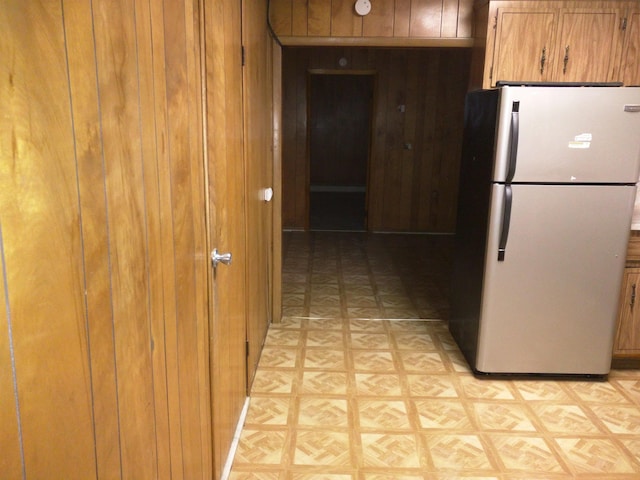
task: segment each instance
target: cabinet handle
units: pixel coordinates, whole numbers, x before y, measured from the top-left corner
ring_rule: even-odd
[[[565,74],[567,69],[567,65],[569,60],[569,48],[568,44],[565,48],[565,54],[563,60],[563,74]]]
[[[544,68],[546,61],[546,47],[547,46],[543,47],[541,56],[540,61],[540,73],[543,74],[544,72]]]
[[[631,296],[630,307],[633,308],[634,304],[635,304],[636,292],[636,283],[632,284],[632,291]]]

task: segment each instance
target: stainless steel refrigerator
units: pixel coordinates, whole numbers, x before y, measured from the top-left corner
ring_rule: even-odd
[[[568,86],[507,86],[496,89],[472,92],[467,95],[451,300],[450,331],[476,374],[525,374],[606,376],[610,369],[619,295],[640,166],[640,88]]]

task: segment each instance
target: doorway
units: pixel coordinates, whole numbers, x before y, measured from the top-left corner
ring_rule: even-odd
[[[309,79],[309,163],[308,203],[309,207],[308,225],[310,230],[367,231],[367,202],[368,170],[370,146],[374,79],[373,73],[357,74],[311,72]]]

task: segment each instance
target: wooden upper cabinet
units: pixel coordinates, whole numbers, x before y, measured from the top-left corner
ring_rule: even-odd
[[[477,4],[476,18],[487,18],[485,49],[479,48],[477,55],[484,55],[484,65],[481,82],[479,77],[481,70],[477,69],[471,80],[472,87],[481,85],[485,88],[494,87],[499,80],[530,82],[609,82],[622,81],[626,84],[639,83],[638,55],[640,48],[640,9],[636,3],[625,1],[555,1],[500,0]],[[476,36],[484,42],[482,26],[476,25]]]
[[[542,9],[534,11],[510,8],[500,8],[497,13],[496,32],[496,41],[493,60],[493,70],[491,74],[491,81],[492,85],[501,80],[524,81],[546,81],[550,79],[553,65],[550,61],[554,53],[554,38],[557,13],[552,9]]]
[[[640,6],[627,13],[625,25],[625,41],[623,49],[620,72],[622,82],[628,86],[640,86]]]
[[[606,82],[616,80],[623,34],[622,21],[624,8],[596,9],[569,8],[561,10],[555,64],[555,73],[554,77],[555,81],[578,82]]]

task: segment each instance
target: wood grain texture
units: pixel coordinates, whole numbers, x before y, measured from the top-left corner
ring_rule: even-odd
[[[631,355],[640,356],[640,315],[636,298],[638,288],[640,288],[640,268],[626,268],[624,274],[619,304],[620,306],[616,336],[614,347],[614,357],[622,355],[627,356]]]
[[[620,69],[621,79],[626,86],[640,86],[640,8],[633,10],[629,10],[627,17],[627,29],[625,33],[625,41],[623,54],[621,60],[621,67]]]
[[[622,33],[619,27],[621,23],[622,11],[617,9],[588,9],[576,7],[562,10],[558,30],[558,51],[556,55],[555,76],[563,81],[570,81],[583,82],[587,81],[604,82],[614,80],[617,75],[616,71],[619,61]]]
[[[198,3],[169,0],[101,2],[66,0],[55,5],[19,2],[0,13],[1,25],[11,27],[12,35],[3,36],[2,59],[13,56],[10,90],[2,89],[2,102],[14,109],[6,130],[8,165],[13,165],[1,179],[2,238],[5,249],[7,308],[15,319],[15,369],[21,408],[19,417],[23,428],[24,466],[27,477],[86,478],[208,478],[211,470],[208,383],[206,248],[203,208],[204,188],[201,122]],[[23,463],[10,442],[6,444],[3,427],[3,453],[8,452],[7,470]],[[21,178],[31,178],[26,190]]]
[[[337,61],[341,56],[348,60],[349,69],[369,69],[376,73],[369,181],[369,226],[370,230],[450,232],[454,229],[459,149],[462,127],[462,116],[470,56],[469,50],[390,50],[323,48],[286,48],[283,53],[283,206],[282,215],[284,228],[305,228],[308,220],[306,208],[308,177],[295,174],[308,168],[307,133],[306,123],[307,113],[307,69],[325,67],[328,71],[337,69]],[[405,105],[405,113],[400,112],[399,105]],[[411,144],[411,151],[405,147],[406,142]]]
[[[557,12],[551,9],[547,10],[542,9],[530,12],[505,8],[498,10],[498,16],[496,36],[496,44],[493,61],[492,83],[502,80],[519,81],[546,81],[553,78],[553,74],[557,48],[554,40],[556,32]]]
[[[279,36],[288,36],[292,35],[292,0],[270,0],[270,7],[269,18],[274,32]]]
[[[110,282],[105,281],[110,275],[108,227],[104,169],[100,123],[100,102],[96,86],[96,69],[90,5],[84,2],[73,2],[66,1],[64,5],[70,83],[73,111],[75,144],[83,235],[85,268],[92,275],[86,275],[86,303],[91,351],[91,366],[94,397],[94,422],[102,427],[96,431],[95,443],[98,476],[117,478],[121,472],[117,386],[114,356],[113,315],[111,300]]]
[[[283,253],[282,222],[282,145],[282,126],[283,120],[282,116],[283,104],[282,81],[282,48],[276,44],[272,46],[273,102],[273,186],[274,194],[272,212],[273,257],[272,282],[272,323],[280,322],[282,315],[282,275]]]
[[[484,45],[483,79],[482,84],[486,89],[495,84],[496,76],[491,77],[492,67],[506,69],[494,64],[494,48],[501,47],[495,32],[501,26],[494,26],[498,17],[498,12],[506,9],[523,14],[535,15],[545,13],[554,15],[551,55],[547,55],[546,79],[552,81],[623,81],[627,61],[633,65],[636,60],[634,55],[622,60],[623,43],[627,41],[628,35],[621,27],[624,16],[633,11],[635,4],[631,2],[598,0],[577,2],[568,0],[546,1],[494,1],[478,6],[476,10],[477,26],[476,31],[477,43]],[[527,37],[523,52],[526,57],[531,48],[527,46],[529,37],[546,36],[538,29],[548,27],[541,27],[535,22],[527,26]],[[478,85],[479,55],[474,55],[473,83]],[[511,63],[519,70],[523,71],[527,68],[520,62],[515,61]],[[564,60],[566,47],[569,47],[566,68]],[[487,11],[487,22],[482,21]],[[539,68],[539,53],[536,63]]]
[[[11,316],[11,312],[6,300],[8,293],[5,278],[6,267],[1,227],[0,225],[0,277],[0,329],[0,406],[0,424],[2,428],[0,432],[0,448],[3,454],[0,458],[0,469],[7,478],[19,478],[24,477],[21,433],[19,427],[18,405],[16,401],[16,392],[14,385],[15,366],[12,357],[12,353]],[[0,135],[0,146],[5,147],[6,136]],[[0,98],[5,98],[4,83],[0,87]],[[0,124],[4,128],[5,124]]]
[[[12,370],[16,378],[19,416],[12,421],[20,422],[24,457],[2,461],[14,469],[16,460],[25,466],[18,477],[90,478],[96,475],[91,383],[91,376],[88,367],[88,336],[83,291],[82,243],[78,207],[77,176],[72,131],[61,3],[11,2],[1,8],[0,21],[3,32],[0,49],[3,68],[1,100],[3,107],[0,206],[2,224],[5,312],[11,312],[11,336],[14,358]],[[5,432],[3,424],[2,445],[10,442],[11,428]],[[8,410],[15,405],[10,386]],[[9,453],[16,453],[9,443]],[[65,441],[62,432],[71,438]]]
[[[303,37],[309,37],[309,43],[319,45],[322,38],[333,38],[335,42],[347,43],[349,39],[359,39],[362,46],[372,46],[381,39],[396,39],[394,46],[409,46],[408,39],[439,38],[471,38],[472,30],[472,12],[473,0],[381,0],[373,2],[371,12],[362,18],[354,12],[354,0],[334,0],[330,2],[321,0],[274,0],[271,4],[269,15],[275,31],[282,42],[291,45],[304,45]]]
[[[367,16],[363,17],[363,37],[392,37],[394,34],[394,4],[391,2],[373,2],[372,5],[371,11]]]
[[[243,0],[243,43],[246,52],[243,73],[244,138],[246,209],[246,227],[248,231],[245,254],[248,260],[246,284],[247,292],[247,339],[249,348],[247,362],[247,377],[250,386],[254,376],[271,316],[271,303],[272,295],[270,274],[273,260],[271,254],[273,246],[272,227],[272,213],[273,203],[264,201],[264,189],[273,187],[273,172],[271,167],[273,163],[272,144],[273,140],[272,121],[272,105],[271,39],[263,19],[267,16],[266,2],[259,0]]]
[[[351,36],[358,37],[362,35],[363,25],[363,18],[357,15],[354,15],[354,2],[351,0],[331,0],[331,36]]]
[[[307,24],[308,22],[307,34],[310,36],[327,36],[331,35],[331,2],[327,2],[326,0],[307,0],[308,9]]]
[[[237,423],[246,397],[246,276],[248,260],[245,253],[246,237],[244,200],[245,196],[245,171],[243,151],[243,123],[241,45],[241,4],[234,0],[206,3],[204,10],[205,37],[206,143],[208,181],[207,196],[211,247],[233,255],[232,265],[221,265],[215,269],[211,281],[210,359],[212,428],[213,434],[213,477],[219,478],[228,455]]]
[[[441,37],[443,0],[412,0],[411,9],[410,32],[410,37]]]

